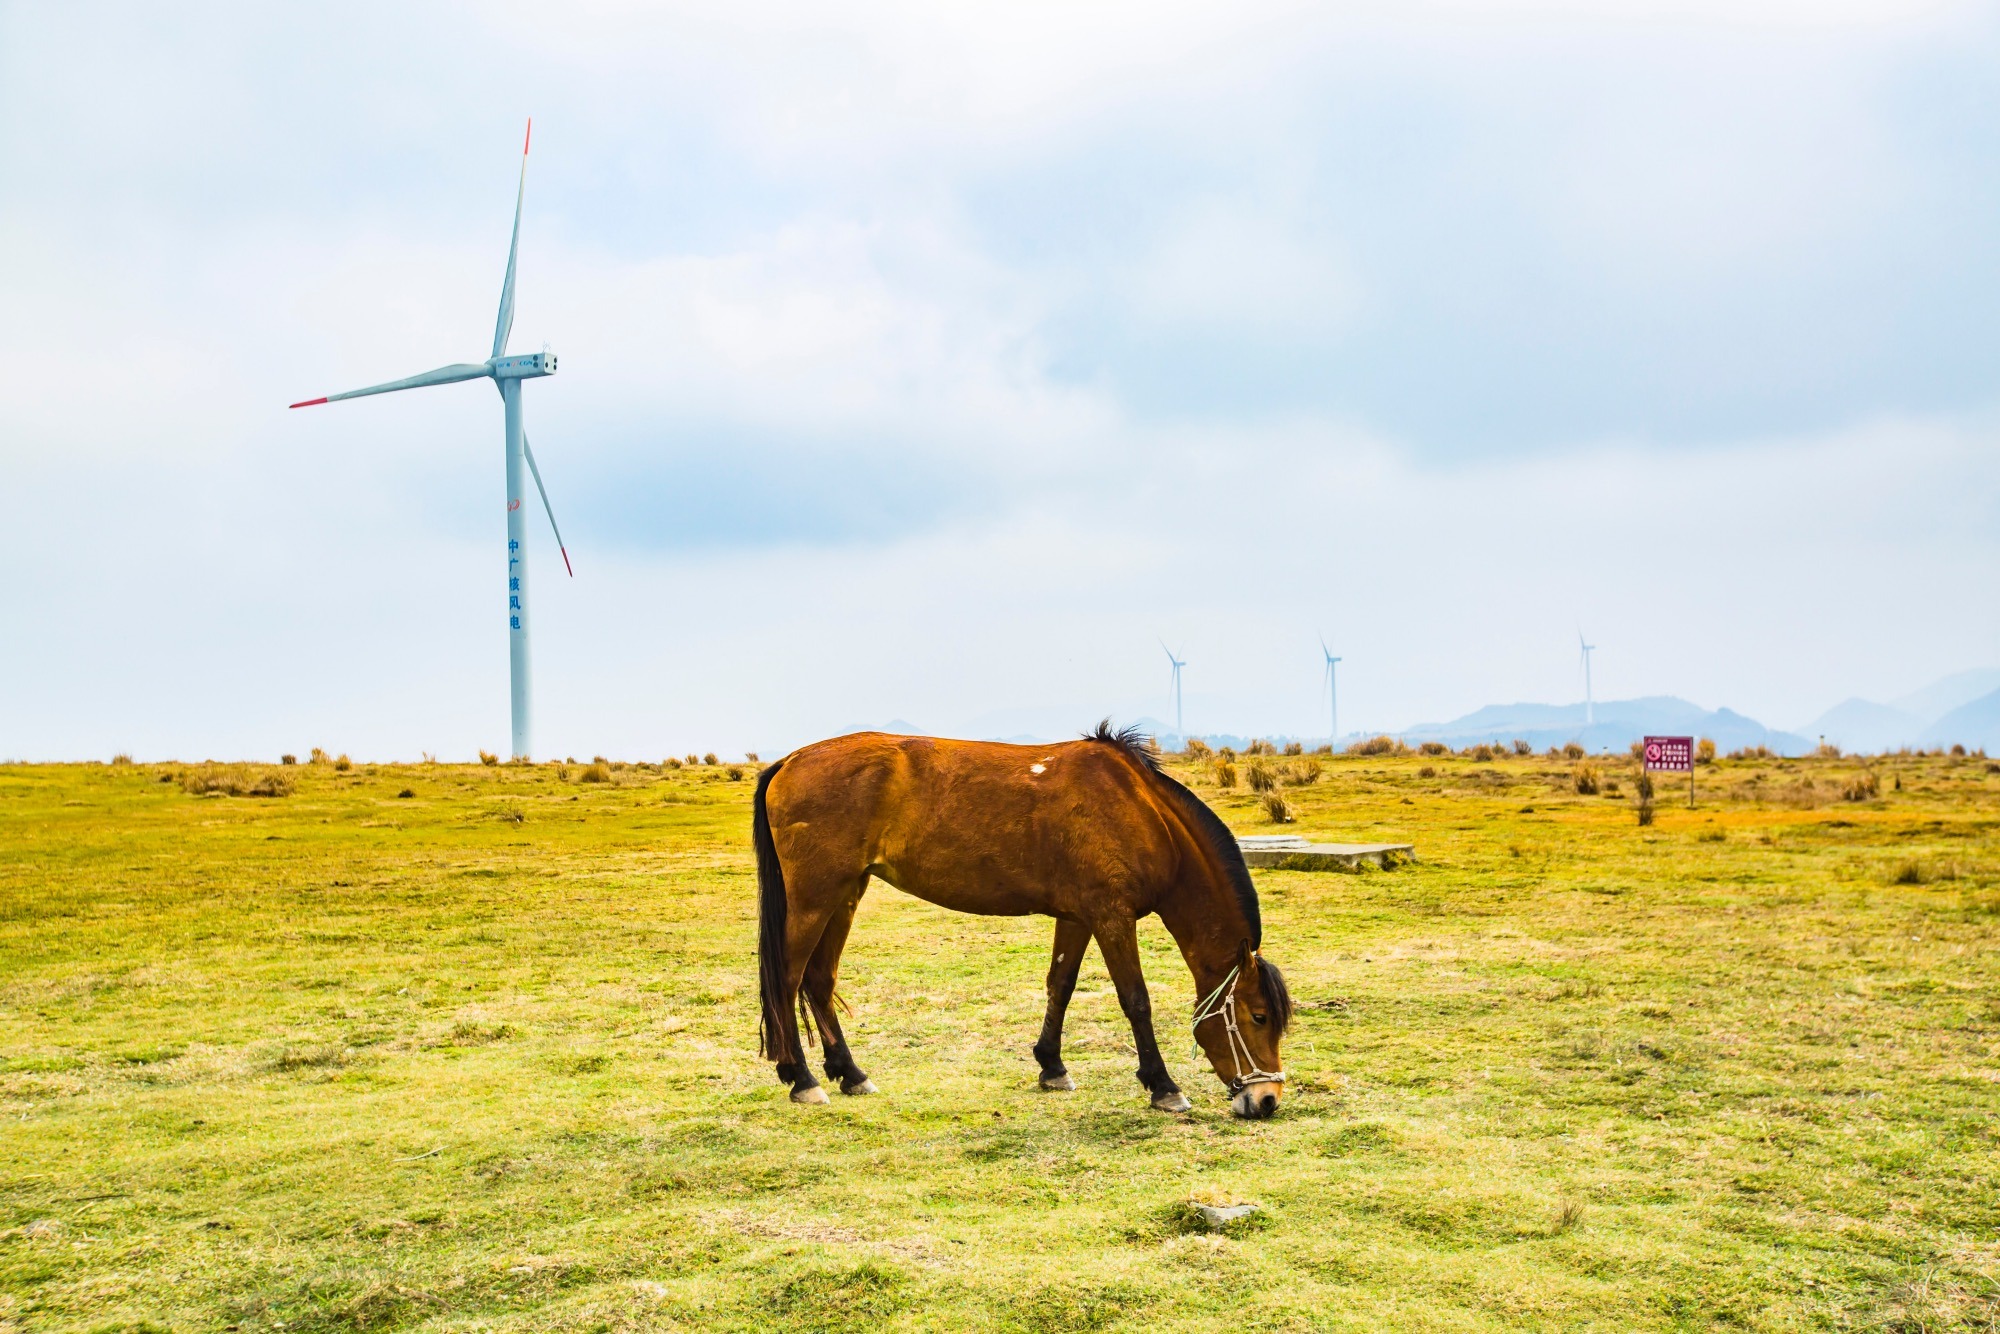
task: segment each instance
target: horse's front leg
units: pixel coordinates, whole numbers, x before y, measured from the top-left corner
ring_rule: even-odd
[[[1051,961],[1047,977],[1047,1007],[1043,1029],[1033,1052],[1041,1068],[1040,1087],[1052,1091],[1073,1091],[1075,1086],[1061,1058],[1062,1033],[1067,1006],[1073,993],[1082,961],[1090,942],[1090,932],[1082,923],[1057,919]]]
[[[1139,1061],[1137,1077],[1151,1095],[1152,1106],[1167,1112],[1187,1112],[1192,1105],[1169,1075],[1155,1039],[1148,991],[1144,980],[1136,938],[1136,923],[1129,920],[1098,925],[1094,933],[1117,991],[1121,1006],[1131,1025]]]

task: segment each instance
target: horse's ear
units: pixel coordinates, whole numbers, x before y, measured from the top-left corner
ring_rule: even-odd
[[[1252,954],[1251,942],[1247,938],[1240,940],[1237,964],[1239,970],[1248,968]]]

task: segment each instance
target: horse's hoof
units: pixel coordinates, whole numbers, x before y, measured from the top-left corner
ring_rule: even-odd
[[[794,1089],[790,1095],[791,1102],[802,1105],[823,1105],[828,1103],[829,1099],[823,1087],[815,1085]]]
[[[1154,1097],[1151,1104],[1155,1109],[1171,1113],[1184,1113],[1191,1110],[1192,1104],[1183,1092],[1176,1090],[1169,1093]]]
[[[865,1078],[851,1086],[843,1081],[841,1088],[842,1094],[850,1096],[859,1096],[876,1094],[879,1090],[871,1079]]]
[[[1076,1086],[1070,1075],[1066,1073],[1060,1075],[1040,1077],[1040,1088],[1045,1091],[1066,1092],[1075,1092]]]

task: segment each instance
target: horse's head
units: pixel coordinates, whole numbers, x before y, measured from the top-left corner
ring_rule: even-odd
[[[1239,1116],[1256,1119],[1274,1115],[1282,1095],[1284,1078],[1279,1047],[1294,1010],[1281,972],[1254,951],[1246,939],[1240,944],[1235,964],[1198,1008],[1193,1033],[1216,1073],[1230,1090],[1232,1111]]]

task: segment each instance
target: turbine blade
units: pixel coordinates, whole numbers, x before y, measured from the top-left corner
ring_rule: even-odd
[[[486,364],[459,363],[399,380],[294,403],[288,406],[296,408],[397,391],[487,377],[492,373]]]
[[[527,438],[524,431],[522,440],[524,455],[536,484],[569,575],[573,578],[574,574],[544,485]]]
[[[492,353],[495,358],[504,353],[513,321],[516,266],[520,225],[525,189],[525,173],[532,130],[532,121],[530,117],[524,142],[519,185],[517,189],[517,204]]]

